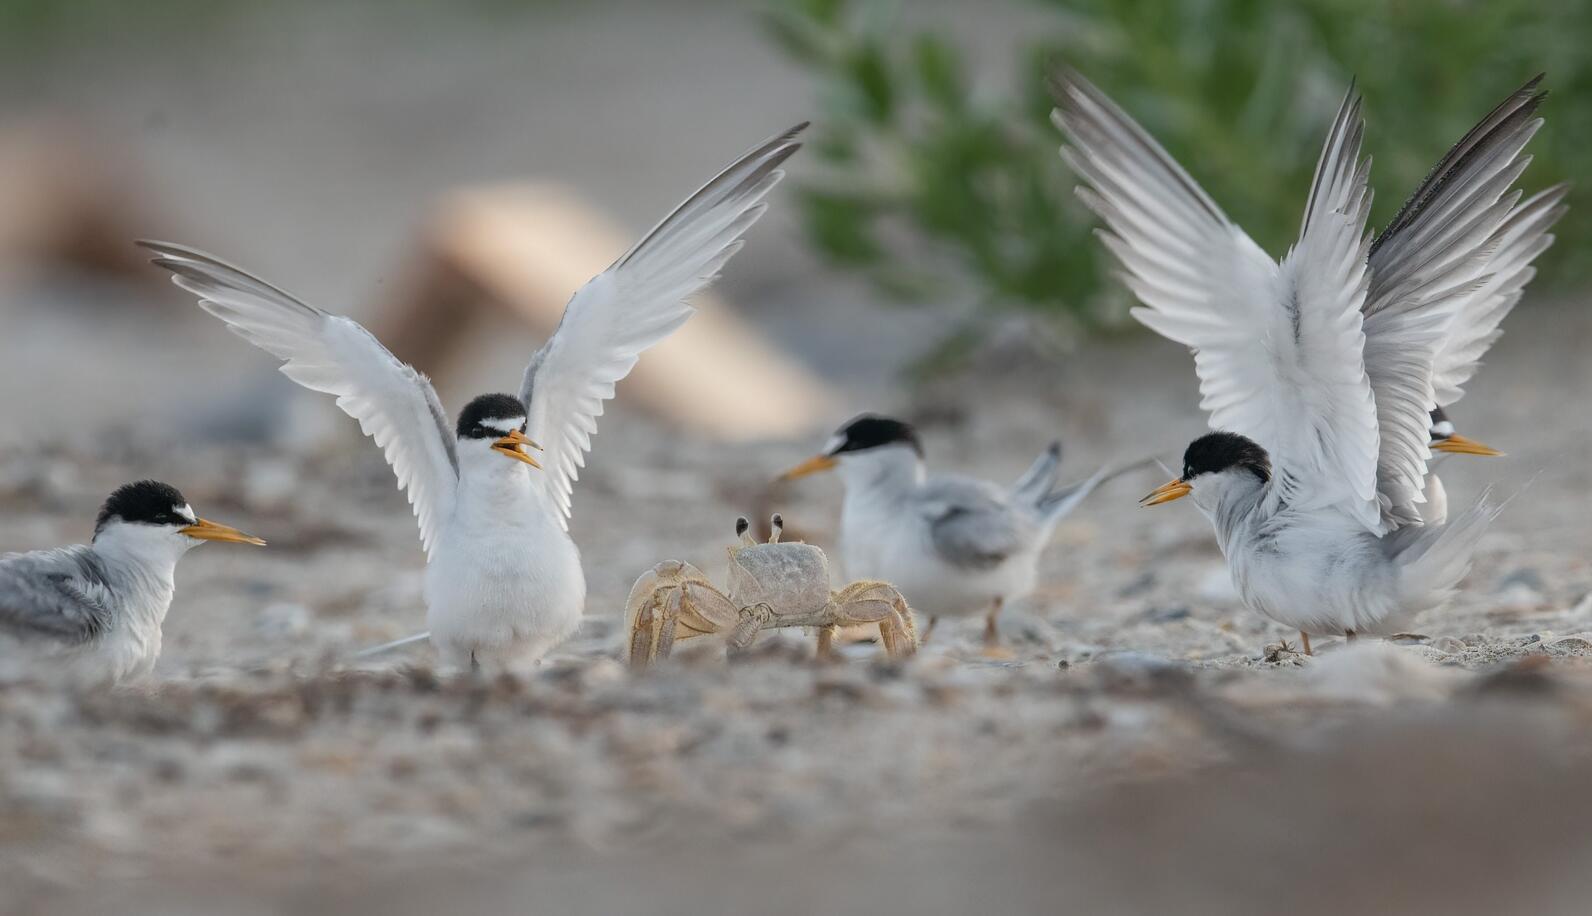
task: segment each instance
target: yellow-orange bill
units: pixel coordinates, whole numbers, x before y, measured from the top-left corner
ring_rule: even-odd
[[[831,456],[822,454],[814,456],[786,471],[777,478],[781,481],[792,480],[831,469],[837,465],[836,459]]]
[[[492,447],[501,453],[539,469],[542,467],[539,462],[522,450],[521,446],[527,445],[533,448],[540,450],[542,446],[530,439],[522,432],[515,430],[495,441]]]
[[[200,518],[194,524],[180,529],[180,533],[196,539],[265,546],[265,540],[245,533],[237,529]]]
[[[1188,495],[1192,489],[1191,485],[1180,479],[1174,479],[1152,491],[1140,500],[1141,506],[1149,507],[1176,500]]]
[[[1458,434],[1454,434],[1435,442],[1431,446],[1433,450],[1453,454],[1459,454],[1490,457],[1498,457],[1505,454],[1491,447]]]

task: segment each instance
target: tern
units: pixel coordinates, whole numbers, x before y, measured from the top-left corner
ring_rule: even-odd
[[[35,659],[84,682],[115,684],[148,676],[161,652],[163,623],[173,599],[175,564],[188,551],[206,540],[264,546],[264,540],[197,516],[180,491],[167,484],[147,479],[118,487],[101,506],[91,543],[0,556],[0,659],[9,656],[29,662]]]
[[[912,425],[889,417],[866,413],[844,424],[817,455],[782,473],[780,480],[792,480],[834,468],[844,485],[839,550],[847,578],[885,580],[898,588],[915,610],[929,616],[928,636],[939,617],[964,617],[983,612],[985,649],[992,655],[1002,655],[997,618],[1003,606],[1032,592],[1037,579],[1038,560],[1057,524],[1102,483],[1138,465],[1100,470],[1080,483],[1056,486],[1062,447],[1053,442],[1015,483],[1005,487],[964,475],[928,474],[921,441]]]
[[[430,380],[396,358],[357,322],[321,310],[201,251],[161,242],[141,242],[180,287],[200,297],[201,306],[247,340],[284,361],[280,371],[305,387],[330,394],[383,451],[415,512],[427,561],[424,582],[428,632],[391,645],[430,639],[445,669],[524,670],[574,633],[583,614],[587,589],[579,552],[568,531],[573,486],[605,402],[645,350],[680,327],[695,310],[686,300],[709,283],[743,244],[742,235],[767,211],[764,199],[783,176],[780,166],[795,152],[803,123],[756,146],[693,194],[619,259],[574,294],[555,333],[529,361],[517,394],[485,394],[469,402],[451,429]]]
[[[1510,247],[1519,193],[1511,189],[1530,159],[1520,152],[1540,126],[1538,77],[1507,98],[1445,156],[1374,242],[1367,231],[1369,160],[1360,160],[1360,100],[1351,85],[1328,134],[1307,201],[1298,242],[1279,263],[1267,256],[1132,118],[1084,78],[1067,72],[1055,78],[1055,121],[1068,140],[1061,154],[1083,182],[1077,193],[1107,224],[1101,239],[1123,265],[1126,282],[1143,304],[1132,313],[1151,329],[1191,348],[1213,432],[1188,445],[1181,475],[1143,498],[1152,506],[1190,495],[1210,520],[1245,605],[1300,632],[1307,653],[1310,635],[1396,634],[1415,614],[1441,605],[1468,571],[1476,543],[1498,511],[1487,495],[1444,524],[1426,524],[1421,515],[1443,350],[1470,303],[1495,284],[1516,293],[1525,280],[1494,261]],[[1468,373],[1478,354],[1459,348],[1454,361]]]

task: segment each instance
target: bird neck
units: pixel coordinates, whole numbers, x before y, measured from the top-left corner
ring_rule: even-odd
[[[495,453],[477,456],[461,455],[459,484],[457,494],[457,512],[459,517],[470,519],[511,517],[517,515],[524,518],[532,509],[538,499],[531,475],[543,472]]]
[[[1241,469],[1195,479],[1192,499],[1212,523],[1225,554],[1231,555],[1228,548],[1240,533],[1261,522],[1275,510],[1267,496],[1272,484],[1262,482],[1249,471]]]
[[[837,469],[849,498],[904,495],[922,486],[926,479],[926,468],[923,461],[913,449],[903,446],[888,446],[863,452],[841,454]]]
[[[134,525],[112,524],[98,534],[92,544],[92,550],[113,577],[137,580],[146,584],[171,588],[178,559],[198,543],[173,532],[145,529]]]

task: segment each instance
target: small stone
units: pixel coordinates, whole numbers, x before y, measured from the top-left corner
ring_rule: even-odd
[[[1581,655],[1592,654],[1592,639],[1582,635],[1569,635],[1550,642],[1545,648],[1551,653],[1565,655]]]

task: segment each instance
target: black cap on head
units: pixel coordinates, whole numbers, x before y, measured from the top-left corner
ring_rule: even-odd
[[[1214,473],[1235,468],[1250,470],[1263,482],[1271,480],[1271,466],[1269,456],[1265,449],[1250,439],[1235,433],[1218,431],[1203,436],[1193,441],[1185,450],[1182,480],[1186,481],[1205,473]]]
[[[194,523],[194,519],[179,514],[177,510],[187,505],[188,501],[174,486],[153,480],[143,480],[124,485],[113,492],[103,505],[96,520],[95,531],[96,535],[112,520],[119,519],[125,522],[154,525],[186,526]]]
[[[1435,407],[1430,414],[1431,436],[1434,440],[1446,439],[1454,434],[1454,426],[1442,407]]]
[[[485,394],[477,397],[467,404],[459,415],[456,433],[459,438],[499,438],[505,434],[503,430],[483,425],[485,421],[519,420],[522,426],[527,414],[526,406],[516,397],[506,394]]]
[[[850,421],[838,430],[836,436],[838,443],[828,450],[829,455],[866,450],[896,444],[904,444],[912,448],[921,458],[924,454],[922,445],[913,427],[902,421],[873,414],[863,414]]]

